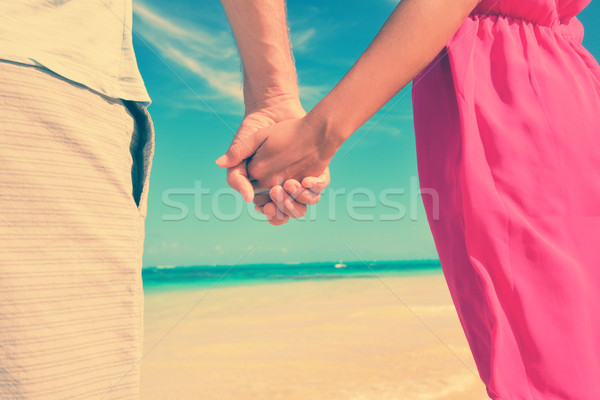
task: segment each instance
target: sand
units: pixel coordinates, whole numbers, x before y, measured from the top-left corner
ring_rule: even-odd
[[[145,356],[142,363],[142,399],[264,400],[329,399],[368,400],[406,399],[411,400],[482,400],[488,398],[481,383],[442,275],[438,273],[411,277],[386,276],[381,279],[342,279],[191,290],[147,291],[145,301]]]

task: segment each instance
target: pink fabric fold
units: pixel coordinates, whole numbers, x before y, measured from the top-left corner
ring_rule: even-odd
[[[584,29],[576,16],[590,1],[520,0],[482,1],[435,60],[413,82],[413,99],[420,186],[437,190],[440,196],[439,220],[433,219],[433,203],[423,200],[446,279],[481,376],[492,399],[600,399],[596,378],[600,373],[600,271],[599,264],[600,236],[595,232],[600,224],[600,152],[600,66],[581,44]]]

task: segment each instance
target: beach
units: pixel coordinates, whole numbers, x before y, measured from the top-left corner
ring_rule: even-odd
[[[248,400],[257,399],[386,400],[397,399],[420,400],[482,400],[488,398],[481,383],[442,274],[437,272],[408,276],[382,276],[370,278],[347,278],[215,287],[145,290],[145,333],[141,399],[159,399]]]

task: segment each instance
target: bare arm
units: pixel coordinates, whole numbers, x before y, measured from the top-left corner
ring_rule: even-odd
[[[403,88],[424,68],[432,61],[454,34],[464,20],[480,0],[403,0],[393,12],[372,43],[336,87],[310,112],[308,119],[326,128],[326,135],[337,145],[345,140],[372,116],[388,101]]]
[[[478,2],[478,0],[403,0],[393,12],[368,48],[334,89],[304,118],[295,122],[290,121],[265,129],[264,134],[268,138],[248,165],[249,174],[259,180],[261,185],[267,187],[279,184],[282,179],[292,178],[299,179],[309,175],[317,176],[328,163],[343,142],[430,63],[446,44]]]
[[[263,108],[275,99],[281,99],[282,96],[294,100],[298,100],[298,92],[296,72],[289,44],[289,38],[285,10],[285,2],[281,0],[221,0],[223,6],[235,37],[242,61],[244,73],[244,97],[247,114],[259,108]]]
[[[254,189],[247,175],[247,158],[251,157],[264,140],[259,129],[287,120],[303,118],[306,114],[299,100],[296,71],[290,47],[284,0],[221,0],[235,38],[243,64],[245,116],[227,152],[216,161],[219,166],[227,168],[227,179],[230,186],[241,193],[247,201],[255,200],[261,212],[270,199],[267,193],[254,196]],[[291,204],[299,216],[307,210],[305,204],[311,204],[319,200],[318,190],[309,190],[297,189],[295,199]],[[267,217],[275,215],[276,208],[271,205],[264,210]]]

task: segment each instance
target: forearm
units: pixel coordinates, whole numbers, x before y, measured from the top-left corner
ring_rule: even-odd
[[[417,75],[422,69],[428,65],[450,39],[467,16],[477,4],[478,0],[403,0],[390,16],[374,40],[355,64],[338,84],[307,116],[307,122],[321,130],[326,137],[326,143],[335,152],[342,143]]]
[[[271,99],[298,98],[298,92],[296,72],[289,43],[289,38],[285,12],[285,0],[221,0],[238,46],[243,65],[244,77],[244,97],[247,113],[268,106]]]

